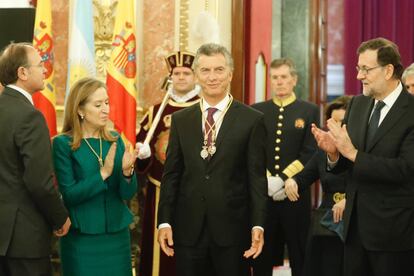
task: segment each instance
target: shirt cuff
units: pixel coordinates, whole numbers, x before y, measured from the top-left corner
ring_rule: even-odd
[[[159,223],[158,229],[167,228],[172,228],[170,224],[168,223],[161,223],[160,225]]]
[[[327,156],[327,169],[330,170],[334,169],[338,162],[339,161],[331,161],[328,155]]]
[[[259,229],[263,231],[264,233],[264,228],[260,226],[254,226],[253,225],[252,230],[257,229]]]

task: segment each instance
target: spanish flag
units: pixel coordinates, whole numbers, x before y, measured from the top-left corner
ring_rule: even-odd
[[[49,133],[51,137],[55,136],[57,134],[56,121],[56,113],[55,108],[56,100],[54,80],[53,59],[53,50],[51,4],[51,0],[39,0],[37,3],[35,20],[33,41],[33,45],[38,51],[41,56],[44,63],[44,67],[46,68],[45,79],[45,88],[41,91],[33,95],[34,106],[42,112],[46,120],[49,129]]]
[[[125,140],[135,146],[136,126],[136,51],[134,5],[133,0],[123,0],[118,2],[117,12],[115,22],[111,56],[107,69],[107,87],[110,105],[110,118],[113,122],[115,127]]]

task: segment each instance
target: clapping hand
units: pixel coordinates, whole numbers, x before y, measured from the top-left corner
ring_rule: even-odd
[[[339,157],[339,153],[332,136],[331,137],[330,133],[319,128],[314,124],[312,124],[311,129],[311,131],[313,134],[317,143],[318,147],[327,153],[331,161],[337,161]]]
[[[125,149],[122,160],[122,168],[124,176],[131,176],[133,173],[134,165],[137,157],[139,153],[139,149],[138,148],[134,149],[131,148],[133,147],[129,144],[128,144]]]
[[[327,122],[328,127],[330,136],[335,145],[337,149],[343,156],[352,161],[356,161],[355,160],[357,154],[357,151],[353,145],[351,140],[348,134],[347,127],[345,124],[341,126],[338,122],[333,119],[329,119]]]
[[[112,174],[114,165],[114,162],[116,150],[117,145],[115,141],[111,146],[108,152],[104,162],[104,166],[100,169],[101,177],[102,175],[103,180],[105,180]]]

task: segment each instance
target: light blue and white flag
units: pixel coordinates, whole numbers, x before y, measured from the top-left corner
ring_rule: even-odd
[[[68,71],[66,91],[66,99],[70,92],[70,87],[78,80],[85,77],[95,77],[96,75],[95,55],[94,42],[94,34],[93,13],[92,0],[70,0],[69,35],[68,64]]]

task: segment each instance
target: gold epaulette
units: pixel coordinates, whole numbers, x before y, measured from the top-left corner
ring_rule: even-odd
[[[297,174],[301,171],[302,171],[304,167],[302,163],[298,160],[295,160],[284,169],[283,172],[288,178],[292,178],[293,176]]]

